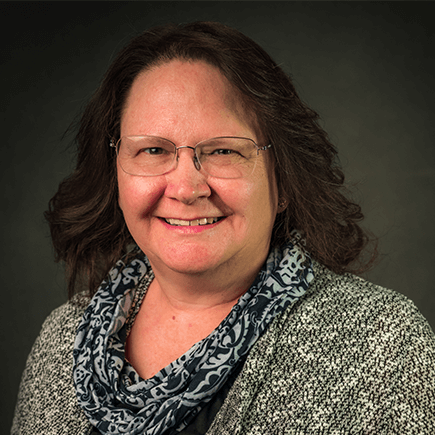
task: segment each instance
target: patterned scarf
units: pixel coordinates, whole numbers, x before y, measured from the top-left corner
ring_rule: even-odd
[[[146,289],[154,277],[146,255],[138,250],[134,258],[127,264],[119,261],[102,284],[89,305],[78,328],[75,344],[73,377],[79,404],[92,424],[103,434],[136,434],[157,435],[169,430],[181,431],[222,386],[236,367],[276,316],[304,294],[313,278],[312,262],[302,248],[290,243],[283,247],[271,250],[266,262],[252,286],[239,300],[228,315],[212,333],[150,379],[143,380],[125,358],[124,354],[127,335],[126,322],[137,290],[142,284]]]

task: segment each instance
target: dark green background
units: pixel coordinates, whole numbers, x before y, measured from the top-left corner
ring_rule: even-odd
[[[74,153],[67,148],[71,138],[62,134],[83,107],[118,49],[138,32],[152,25],[173,21],[216,20],[236,27],[262,45],[293,78],[302,98],[321,114],[323,125],[338,148],[349,182],[355,186],[355,198],[362,203],[366,216],[365,226],[379,237],[380,262],[367,276],[371,281],[396,290],[412,298],[434,328],[435,322],[435,300],[431,275],[435,264],[434,145],[434,123],[435,101],[433,93],[434,57],[433,4],[416,2],[364,3],[355,2],[194,2],[0,3],[2,44],[1,67],[1,238],[2,320],[1,330],[2,381],[0,433],[8,433],[20,376],[28,353],[45,317],[66,299],[62,268],[54,263],[48,232],[42,214],[60,182],[71,170]]]

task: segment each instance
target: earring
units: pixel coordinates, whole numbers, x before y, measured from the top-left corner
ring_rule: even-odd
[[[285,198],[279,198],[278,203],[278,207],[280,211],[284,211],[285,207],[286,209],[287,203],[287,202]]]

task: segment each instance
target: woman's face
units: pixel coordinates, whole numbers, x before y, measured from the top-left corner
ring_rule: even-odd
[[[246,178],[234,179],[221,179],[209,176],[194,166],[192,149],[180,149],[177,168],[163,175],[147,177],[128,175],[118,164],[119,203],[129,230],[138,245],[148,257],[153,268],[162,271],[166,268],[183,273],[221,272],[235,274],[242,274],[251,269],[260,267],[268,253],[271,234],[277,208],[277,190],[271,152],[260,151],[254,172]],[[136,78],[128,96],[121,121],[121,136],[140,135],[153,135],[169,139],[178,146],[194,147],[199,141],[220,136],[237,136],[251,138],[260,146],[267,145],[257,136],[255,127],[245,114],[231,87],[219,70],[203,62],[189,62],[175,60],[143,73]],[[188,226],[185,222],[206,218],[221,218],[218,222],[212,224]]]

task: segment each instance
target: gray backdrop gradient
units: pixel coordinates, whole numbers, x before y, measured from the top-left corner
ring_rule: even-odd
[[[58,184],[71,170],[74,153],[68,146],[72,136],[63,137],[63,133],[85,104],[117,50],[138,32],[153,25],[174,21],[215,20],[234,26],[262,45],[293,78],[302,98],[321,115],[323,125],[338,148],[348,181],[355,187],[355,198],[362,203],[366,215],[365,226],[379,237],[380,258],[376,268],[365,276],[372,281],[396,290],[412,298],[434,328],[435,322],[435,301],[431,271],[435,264],[434,137],[434,35],[431,3],[287,2],[210,2],[62,3],[1,3],[3,53],[1,57],[1,204],[1,269],[2,287],[1,346],[2,364],[0,433],[8,433],[19,381],[26,357],[46,316],[66,299],[62,267],[54,264],[48,231],[42,215]]]

